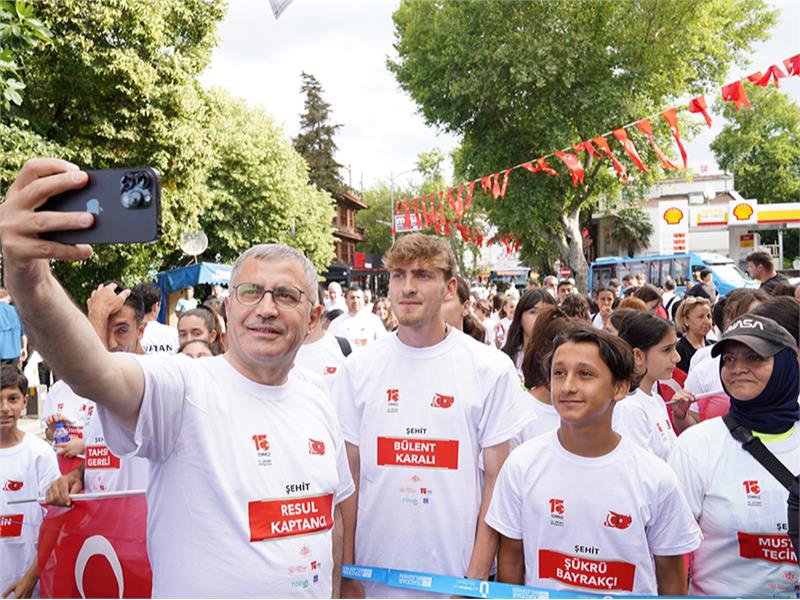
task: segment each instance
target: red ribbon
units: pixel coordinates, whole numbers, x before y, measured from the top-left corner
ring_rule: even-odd
[[[496,172],[492,177],[493,182],[491,191],[493,199],[496,200],[500,197],[500,186],[499,182],[500,172]]]
[[[456,215],[459,223],[463,217],[464,212],[463,195],[462,197],[464,185],[463,183],[458,186],[456,196]]]
[[[527,162],[521,165],[524,169],[529,171],[533,173],[538,172],[543,172],[549,174],[553,176],[559,176],[558,172],[551,168],[549,164],[544,157],[538,158],[535,165],[531,162]]]
[[[428,213],[426,205],[426,200],[425,196],[421,196],[421,208],[424,221],[424,226],[426,227],[431,225],[431,219]]]
[[[671,108],[662,112],[662,115],[668,123],[671,131],[682,156],[684,168],[688,168],[687,154],[681,140],[679,125],[677,119],[677,112],[675,108]]]
[[[423,221],[421,220],[418,203],[418,199],[414,198],[413,202],[413,206],[417,227],[420,231],[423,227]]]
[[[648,139],[652,148],[662,163],[662,164],[666,170],[678,169],[666,156],[656,143],[653,137],[653,130],[649,119],[645,118],[635,122],[636,125]]]
[[[492,174],[487,176],[483,177],[480,181],[482,188],[483,193],[485,194],[491,191],[492,187]]]
[[[562,151],[558,151],[554,154],[565,163],[571,175],[573,188],[579,183],[584,183],[584,170],[580,160],[575,154],[570,153],[566,153]]]
[[[791,76],[793,75],[800,76],[800,54],[798,54],[784,60],[783,63],[787,71],[787,76]]]
[[[440,221],[440,224],[444,226],[446,225],[446,220],[444,204],[444,191],[440,191],[439,194]]]
[[[747,97],[742,81],[740,80],[729,84],[721,88],[722,94],[722,99],[725,101],[733,102],[737,108],[737,112],[741,110],[741,106],[746,105],[749,109],[751,106],[749,100]]]
[[[404,229],[411,229],[410,206],[409,200],[406,200],[404,204]]]
[[[643,172],[647,172],[648,170],[643,163],[638,153],[632,140],[629,139],[624,128],[620,128],[611,132],[614,136],[621,144],[636,166]]]
[[[689,112],[694,113],[701,113],[704,117],[708,127],[711,127],[712,121],[710,116],[707,111],[706,101],[703,95],[701,95],[693,99],[689,102],[688,107]]]
[[[611,161],[620,178],[623,182],[627,182],[627,172],[625,168],[613,155],[607,142],[604,137],[598,136],[592,140],[597,146],[603,154],[605,154]]]
[[[447,198],[447,204],[450,206],[454,213],[458,213],[457,212],[453,195],[453,191],[451,186],[449,189],[448,187]]]
[[[499,197],[504,198],[508,185],[509,176],[511,169],[506,169],[503,175],[503,180],[499,190]],[[496,183],[499,176],[499,172],[496,177]]]

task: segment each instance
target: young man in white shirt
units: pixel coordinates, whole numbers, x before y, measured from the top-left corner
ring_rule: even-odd
[[[383,258],[390,275],[389,295],[399,323],[396,335],[373,343],[368,352],[354,353],[343,365],[332,393],[341,420],[358,496],[358,514],[346,512],[345,562],[485,579],[495,557],[497,538],[483,520],[499,470],[509,451],[509,442],[521,428],[523,393],[511,359],[446,325],[442,312],[442,303],[456,293],[455,259],[449,247],[438,237],[412,234],[401,237]],[[366,591],[368,597],[427,597],[431,595],[373,584],[344,580],[343,597],[356,597]]]
[[[376,340],[390,335],[379,317],[369,311],[365,310],[365,299],[363,290],[357,285],[353,285],[348,290],[345,297],[347,305],[347,312],[341,315],[332,321],[328,329],[332,335],[346,338],[354,349],[362,348]]]
[[[22,318],[41,345],[45,359],[79,395],[95,399],[109,448],[118,455],[147,457],[152,463],[148,496],[148,551],[153,573],[153,597],[327,597],[338,593],[339,538],[332,532],[341,503],[352,493],[353,485],[335,412],[320,390],[289,375],[297,351],[310,327],[320,318],[316,308],[317,274],[308,259],[292,248],[274,244],[255,246],[243,254],[234,266],[226,309],[229,320],[229,347],[225,355],[196,361],[186,356],[141,356],[107,352],[89,323],[71,302],[50,271],[49,259],[82,260],[92,256],[90,245],[65,245],[37,238],[39,232],[90,228],[95,216],[90,213],[34,213],[48,197],[87,185],[88,176],[71,163],[53,158],[28,160],[0,206],[0,226],[6,281],[22,307]]]
[[[498,580],[505,583],[606,594],[622,592],[637,595],[686,595],[687,581],[684,554],[698,547],[702,537],[687,503],[679,489],[677,477],[663,461],[612,431],[613,406],[625,398],[634,368],[632,352],[623,340],[582,324],[556,338],[549,371],[552,401],[562,420],[559,429],[527,441],[512,452],[501,471],[485,521],[501,535],[498,559]]]
[[[162,300],[161,289],[153,283],[147,283],[134,286],[133,292],[141,298],[144,305],[144,314],[143,321],[145,325],[144,331],[141,341],[141,346],[146,354],[176,354],[180,347],[177,330],[173,327],[158,322],[158,316],[161,308]]]

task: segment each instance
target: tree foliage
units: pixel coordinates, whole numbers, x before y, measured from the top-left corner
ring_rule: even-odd
[[[282,131],[274,124],[273,119],[261,110],[248,109],[244,101],[234,99],[220,89],[208,93],[211,146],[215,149],[206,184],[211,196],[210,205],[199,220],[210,241],[208,256],[217,256],[224,262],[229,262],[254,243],[269,242],[285,243],[299,249],[322,271],[326,268],[334,254],[333,226],[334,206],[331,196],[308,182],[307,167],[302,158],[282,136]]]
[[[33,5],[23,0],[0,2],[0,121],[4,118],[12,103],[18,106],[22,104],[22,91],[25,87],[23,73],[26,58],[30,52],[42,44],[50,44],[53,35],[42,22],[35,18]]]
[[[322,99],[323,90],[319,82],[313,75],[301,72],[302,81],[301,92],[305,95],[304,112],[301,116],[300,131],[293,143],[296,150],[304,157],[308,164],[310,180],[320,189],[335,194],[344,186],[338,172],[341,166],[334,158],[337,147],[334,140],[334,135],[341,125],[331,123],[331,105]]]
[[[752,110],[737,111],[731,103],[718,102],[716,107],[728,121],[711,145],[718,163],[724,169],[733,173],[736,188],[745,198],[755,198],[761,203],[797,202],[800,198],[800,107],[783,93],[771,87],[763,88],[748,85],[747,92],[752,104]],[[784,245],[788,256],[798,256],[798,229],[790,229],[787,233]],[[775,232],[762,232],[762,241],[774,244]]]
[[[628,256],[632,257],[639,251],[647,247],[651,236],[654,230],[652,223],[646,213],[636,206],[630,206],[620,210],[616,215],[612,234],[612,238],[619,243],[622,249],[626,250]]]
[[[388,62],[402,88],[414,98],[427,122],[463,137],[455,172],[465,178],[479,177],[576,143],[670,106],[676,98],[724,83],[731,62],[741,62],[776,19],[762,0],[673,0],[598,0],[591,2],[540,0],[525,3],[480,1],[404,0],[394,15],[398,59]],[[585,284],[588,269],[582,250],[581,222],[601,196],[619,196],[620,184],[605,161],[592,161],[583,154],[587,185],[574,188],[557,158],[551,161],[565,176],[557,177],[516,171],[512,173],[505,201],[480,203],[503,234],[510,231],[523,242],[523,255],[530,260],[542,253],[560,254]],[[657,164],[641,136],[630,133],[649,166]],[[647,175],[634,174],[635,185],[644,187],[660,174],[657,166]],[[666,148],[668,131],[661,119],[652,121],[658,137]],[[622,150],[614,141],[611,146],[621,159]]]

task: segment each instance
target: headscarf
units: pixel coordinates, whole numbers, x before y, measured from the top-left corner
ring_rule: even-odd
[[[724,390],[730,397],[730,413],[739,424],[759,433],[778,434],[788,431],[800,418],[800,405],[797,398],[800,393],[800,366],[797,359],[797,355],[791,348],[784,348],[775,355],[772,373],[764,389],[757,397],[746,401],[736,399],[723,383]],[[720,370],[723,362],[720,361]]]

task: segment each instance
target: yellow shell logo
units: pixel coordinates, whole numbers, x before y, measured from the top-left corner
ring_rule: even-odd
[[[671,207],[664,212],[663,217],[667,224],[671,225],[675,225],[680,223],[684,217],[683,211],[676,207]]]
[[[753,208],[748,204],[744,203],[740,203],[734,207],[733,211],[732,211],[737,220],[744,221],[749,220],[752,216],[754,212]]]

